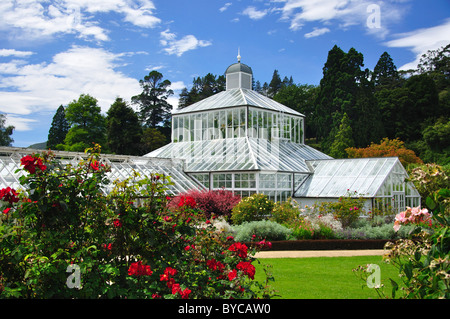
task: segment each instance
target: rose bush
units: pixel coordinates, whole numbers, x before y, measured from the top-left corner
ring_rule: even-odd
[[[258,247],[249,248],[216,230],[197,209],[195,200],[184,196],[175,207],[168,209],[166,192],[171,182],[170,177],[159,174],[144,177],[135,172],[125,180],[110,182],[108,178],[109,166],[101,161],[99,146],[88,150],[88,157],[78,163],[64,165],[49,152],[25,156],[22,163],[27,174],[21,177],[22,190],[5,189],[0,191],[3,204],[0,220],[0,298],[241,298],[270,297],[266,286],[254,280],[254,255]],[[79,270],[80,286],[68,284],[76,274],[69,271],[76,265]],[[106,193],[106,186],[112,186],[112,191]]]

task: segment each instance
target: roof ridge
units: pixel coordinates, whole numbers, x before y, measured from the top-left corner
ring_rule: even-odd
[[[239,88],[242,98],[244,102],[244,105],[248,105],[248,101],[247,100],[244,92],[242,88]]]

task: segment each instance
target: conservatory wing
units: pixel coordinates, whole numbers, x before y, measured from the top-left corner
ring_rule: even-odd
[[[167,193],[173,195],[193,189],[203,189],[202,185],[195,181],[183,171],[183,163],[181,160],[173,159],[151,158],[128,156],[101,154],[101,162],[111,166],[111,171],[107,173],[109,181],[121,180],[120,181],[133,176],[133,172],[137,172],[142,176],[149,176],[153,173],[163,174],[170,177],[173,184],[168,186]],[[20,177],[26,174],[21,168],[20,159],[29,154],[43,152],[35,149],[30,149],[7,147],[2,147],[0,150],[0,188],[10,187],[16,189],[21,189]],[[67,164],[77,165],[80,161],[88,156],[84,153],[52,151],[57,159],[64,165]],[[111,184],[102,190],[106,193],[111,192]]]
[[[397,158],[360,158],[356,159],[347,159],[319,160],[307,161],[314,173],[302,184],[298,188],[295,193],[295,197],[307,197],[318,198],[322,197],[331,198],[335,198],[352,194],[369,198],[374,197],[394,167],[399,162]]]

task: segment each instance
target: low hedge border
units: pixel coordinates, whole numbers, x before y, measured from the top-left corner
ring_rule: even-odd
[[[272,244],[272,248],[263,248],[262,250],[282,251],[289,250],[355,250],[378,249],[383,249],[386,243],[396,241],[394,240],[373,239],[367,240],[355,240],[347,239],[343,240],[333,239],[331,240],[295,240],[275,241],[271,241]],[[247,245],[253,245],[256,243],[244,243]]]

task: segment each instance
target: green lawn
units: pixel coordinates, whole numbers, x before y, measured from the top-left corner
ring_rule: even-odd
[[[389,279],[390,277],[398,282],[398,273],[397,269],[390,265],[383,262],[381,256],[364,256],[360,257],[331,257],[309,258],[288,258],[266,259],[259,259],[261,264],[255,262],[256,272],[255,279],[263,283],[265,277],[262,264],[272,265],[272,273],[275,281],[270,283],[271,285],[283,299],[357,299],[380,298],[375,290],[367,287],[366,283],[357,276],[352,270],[360,265],[375,264],[379,265],[381,272],[381,283],[385,286],[384,290],[387,296],[391,295],[391,285]]]

